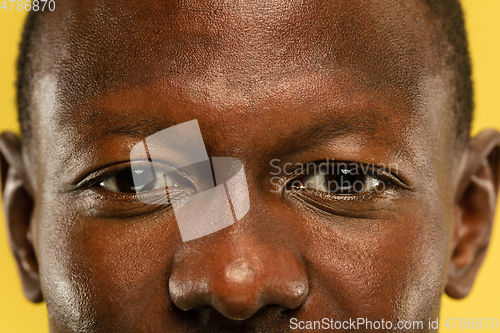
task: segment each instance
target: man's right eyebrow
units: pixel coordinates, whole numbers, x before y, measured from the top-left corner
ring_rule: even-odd
[[[106,111],[98,111],[92,113],[92,117],[90,117],[83,122],[83,125],[86,129],[90,141],[97,141],[106,137],[113,136],[127,136],[132,138],[143,139],[176,124],[166,119],[162,114],[150,116],[142,118],[137,118],[137,113],[130,112],[118,113],[110,113]],[[99,131],[94,131],[95,127],[99,127]]]

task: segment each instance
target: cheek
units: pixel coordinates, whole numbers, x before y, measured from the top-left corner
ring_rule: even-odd
[[[55,326],[60,324],[79,332],[90,327],[97,329],[127,332],[137,325],[157,325],[161,328],[169,317],[167,312],[172,305],[167,291],[169,274],[178,237],[178,231],[174,220],[166,215],[162,221],[149,220],[143,221],[119,221],[111,219],[97,219],[85,218],[63,206],[51,207],[50,212],[65,212],[65,216],[58,216],[54,213],[47,214],[41,220],[39,234],[43,242],[39,245],[42,285],[51,320]],[[151,327],[152,332],[157,328]],[[149,317],[155,315],[154,320]]]
[[[414,205],[403,205],[399,212],[392,212],[390,217],[374,219],[355,219],[335,217],[333,221],[315,221],[314,224],[322,226],[313,233],[308,233],[306,244],[310,244],[305,251],[311,268],[311,289],[316,291],[309,296],[313,299],[323,299],[321,312],[326,313],[337,313],[343,318],[374,318],[372,320],[404,318],[411,320],[428,320],[439,308],[440,299],[443,289],[446,268],[447,239],[444,216],[430,213],[430,210],[423,210]]]

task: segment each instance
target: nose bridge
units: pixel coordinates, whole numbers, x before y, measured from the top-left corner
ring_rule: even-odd
[[[250,317],[261,308],[271,304],[280,306],[284,308],[296,308],[304,301],[308,291],[308,280],[304,264],[297,253],[291,249],[277,244],[271,244],[259,241],[252,232],[235,235],[227,235],[218,242],[214,243],[206,242],[191,245],[182,250],[174,264],[169,282],[169,289],[172,300],[176,306],[184,310],[193,310],[207,306],[213,307],[222,314],[230,319],[243,320]]]

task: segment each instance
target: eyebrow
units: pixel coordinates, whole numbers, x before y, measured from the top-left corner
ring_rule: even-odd
[[[362,135],[371,139],[376,138],[382,128],[389,126],[389,117],[376,109],[353,109],[341,112],[335,112],[328,108],[325,109],[299,128],[281,137],[269,147],[273,154],[285,155],[309,148],[321,142],[332,140],[343,135]],[[177,124],[168,119],[162,114],[149,115],[142,118],[137,117],[140,113],[128,111],[118,113],[103,109],[93,112],[92,116],[83,121],[83,125],[87,128],[86,133],[85,144],[96,142],[105,138],[120,137],[126,137],[139,140],[144,140],[149,136]],[[389,149],[396,151],[406,150],[399,144]],[[96,126],[100,127],[100,131],[93,130]]]
[[[137,114],[132,112],[116,113],[110,114],[104,110],[96,110],[91,116],[82,123],[88,130],[90,141],[98,141],[104,137],[115,136],[127,136],[132,138],[143,139],[169,127],[176,125],[176,124],[167,120],[162,114],[150,116],[138,119]],[[98,126],[103,129],[97,133],[92,129]]]
[[[364,117],[360,117],[356,111],[357,117],[350,114],[343,114],[334,116],[318,117],[314,117],[312,122],[308,124],[304,127],[295,131],[292,137],[300,137],[306,140],[318,141],[349,133],[355,133],[372,134],[373,132],[377,132],[380,127],[379,117],[375,117],[374,115],[379,113],[375,111],[369,110],[363,112]]]
[[[375,141],[383,129],[390,126],[389,117],[374,109],[359,109],[340,113],[328,111],[316,116],[305,125],[293,131],[285,137],[279,138],[279,142],[275,144],[279,147],[274,151],[280,150],[280,155],[284,156],[316,146],[320,143],[331,141],[341,136],[350,135],[365,137],[371,141]],[[397,142],[394,147],[389,143],[385,146],[392,151],[398,151],[403,150]]]
[[[102,137],[106,136],[125,135],[133,138],[144,139],[149,136],[177,124],[167,120],[162,114],[137,119],[137,113],[132,112],[116,113],[111,114],[103,110],[96,110],[90,117],[83,121],[83,125],[92,133],[91,141],[99,140]],[[359,117],[359,112],[355,112],[356,116],[344,114],[333,116],[321,117],[317,116],[304,127],[294,131],[291,137],[299,137],[304,140],[320,140],[334,137],[340,135],[353,132],[359,133],[364,132],[366,133],[375,132],[380,128],[380,113],[375,111],[366,110],[362,112],[364,117]],[[97,126],[101,127],[102,131],[96,135],[95,131],[90,131]]]

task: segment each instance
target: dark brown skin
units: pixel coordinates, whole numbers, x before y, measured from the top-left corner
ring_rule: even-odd
[[[461,299],[469,293],[489,241],[499,184],[500,134],[492,129],[481,133],[464,147],[457,147],[451,113],[453,98],[449,71],[443,68],[432,38],[441,38],[437,24],[420,1],[248,1],[133,1],[60,1],[44,21],[44,40],[39,46],[40,63],[33,93],[34,141],[24,146],[12,132],[0,136],[3,198],[11,239],[28,299],[47,302],[52,332],[289,332],[290,319],[307,320],[365,318],[372,320],[424,320],[438,318],[442,293]],[[94,172],[128,164],[131,147],[160,129],[197,118],[210,156],[232,156],[244,162],[252,208],[245,217],[232,226],[199,239],[183,243],[171,208],[141,204],[133,195],[110,192],[97,184],[89,188],[75,186]],[[281,164],[319,162],[327,159],[390,166],[396,181],[383,192],[364,195],[336,196],[293,191],[272,193],[270,160],[281,159]],[[282,185],[291,177],[279,174]]]

